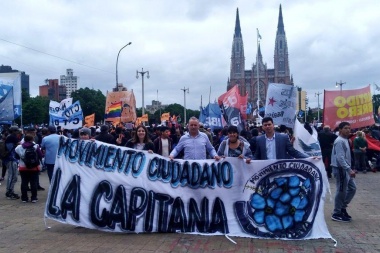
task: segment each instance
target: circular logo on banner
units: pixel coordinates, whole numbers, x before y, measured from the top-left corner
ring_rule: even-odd
[[[248,200],[247,207],[247,212],[249,223],[254,228],[247,232],[260,236],[275,238],[300,239],[307,236],[312,228],[315,217],[317,213],[321,196],[323,189],[322,175],[319,169],[313,164],[307,161],[291,160],[281,160],[263,168],[252,176],[245,186],[245,191],[252,191]]]

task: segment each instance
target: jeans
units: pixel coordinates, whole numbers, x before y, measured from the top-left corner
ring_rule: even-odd
[[[334,210],[334,214],[341,214],[341,209],[346,209],[349,203],[350,203],[354,196],[356,192],[356,185],[354,179],[355,178],[352,178],[347,170],[340,167],[333,167],[333,173],[336,180],[336,190],[335,199]]]
[[[9,192],[13,193],[14,191],[14,187],[17,181],[18,174],[17,176],[18,170],[18,165],[16,161],[9,161],[6,165],[8,172],[7,188],[7,192]]]
[[[31,198],[32,200],[37,199],[37,195],[38,177],[38,173],[40,172],[34,171],[20,171],[21,181],[21,199],[24,200],[28,200],[28,195],[27,190],[28,192],[28,186],[30,182],[31,194]]]
[[[361,151],[354,151],[355,163],[355,169],[359,171],[363,171],[366,170],[366,164],[365,160],[366,156],[366,153]]]
[[[46,166],[49,179],[49,183],[51,183],[52,178],[54,171],[54,164],[45,164]]]

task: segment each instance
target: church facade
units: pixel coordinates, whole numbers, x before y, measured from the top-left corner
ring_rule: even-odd
[[[241,95],[248,94],[248,102],[252,104],[253,108],[257,108],[258,94],[260,107],[264,106],[266,97],[267,88],[269,83],[280,83],[293,85],[293,81],[290,74],[287,41],[284,27],[281,4],[280,4],[277,31],[275,40],[274,55],[274,68],[270,69],[268,68],[266,63],[264,64],[261,52],[260,42],[258,42],[256,59],[256,63],[253,63],[250,69],[245,69],[245,60],[243,38],[241,30],[239,15],[239,10],[237,9],[234,35],[233,39],[231,55],[230,76],[227,82],[227,91],[236,85],[237,85]],[[258,31],[257,37],[260,38]]]

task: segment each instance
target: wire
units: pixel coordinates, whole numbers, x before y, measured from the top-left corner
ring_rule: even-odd
[[[98,70],[104,72],[112,74],[116,74],[112,72],[111,72],[101,69],[91,66],[84,64],[68,59],[58,56],[48,53],[35,49],[29,47],[13,42],[0,38],[0,40],[5,42],[19,46],[36,52],[50,56],[55,58],[69,62],[80,65],[86,67]]]

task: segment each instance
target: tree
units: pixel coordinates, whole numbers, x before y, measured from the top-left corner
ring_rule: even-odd
[[[73,103],[79,100],[83,113],[84,117],[92,114],[95,113],[95,122],[98,122],[104,120],[106,98],[100,90],[98,90],[90,89],[86,87],[85,89],[81,88],[71,93],[71,95],[73,99]]]
[[[313,122],[314,118],[315,118],[315,116],[311,108],[311,107],[308,108],[307,117],[307,122]]]
[[[38,96],[34,98],[30,98],[29,94],[22,104],[22,125],[48,123],[49,121],[49,102],[50,102],[49,98],[45,97]],[[17,124],[21,125],[21,118],[16,119]]]

